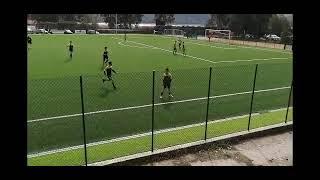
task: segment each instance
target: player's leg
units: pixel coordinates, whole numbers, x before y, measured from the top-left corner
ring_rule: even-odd
[[[114,89],[116,89],[116,87],[113,80],[111,75],[109,76],[108,77],[108,81],[111,81]]]
[[[72,51],[68,51],[70,52],[70,58],[72,58]]]
[[[116,87],[113,80],[111,78],[112,84],[114,89],[116,89]]]
[[[106,75],[106,73],[107,72],[103,71],[103,75],[102,79],[103,83],[106,81],[106,77],[105,79]]]
[[[171,93],[171,87],[170,89],[171,85],[171,82],[167,84],[168,89],[169,93],[169,97],[173,97],[173,95]]]
[[[166,85],[167,84],[163,83],[163,88],[161,92],[160,97],[162,99],[164,91],[166,87]]]

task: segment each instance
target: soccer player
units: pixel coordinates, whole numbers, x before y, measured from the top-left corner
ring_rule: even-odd
[[[32,40],[30,36],[27,36],[28,50],[30,45],[31,47],[32,43]]]
[[[177,49],[176,45],[176,41],[175,40],[173,50],[173,54],[176,55]]]
[[[74,47],[72,43],[72,41],[70,41],[70,43],[67,47],[69,48],[70,56],[71,59],[72,57],[73,49]]]
[[[185,46],[183,41],[182,50],[184,57],[186,55],[185,50]]]
[[[30,44],[32,44],[32,40],[30,36],[28,36],[27,39],[28,44],[32,45]]]
[[[113,62],[109,61],[107,66],[105,67],[104,71],[104,75],[107,76],[107,79],[102,78],[104,79],[102,79],[104,84],[105,81],[111,81],[114,89],[116,89],[116,87],[112,78],[112,72],[116,73],[115,69],[114,71],[112,67],[112,63]]]
[[[103,53],[103,68],[104,66],[108,61],[109,60],[107,47],[103,48],[105,49]]]
[[[171,95],[170,85],[171,87],[172,76],[170,72],[169,74],[169,69],[167,68],[166,67],[165,72],[163,76],[163,89],[161,93],[160,97],[162,100],[163,93],[166,88],[168,88],[169,93],[169,97],[173,97],[172,93]]]
[[[178,43],[179,47],[179,50],[181,50],[181,39],[179,38],[178,42],[179,40],[179,45]]]
[[[124,42],[125,40],[126,42],[127,36],[125,31],[124,38]]]

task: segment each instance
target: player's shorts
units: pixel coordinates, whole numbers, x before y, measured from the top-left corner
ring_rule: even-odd
[[[32,44],[32,41],[28,40],[28,44]]]
[[[74,49],[69,49],[69,53],[70,51],[72,54],[73,50]]]
[[[174,48],[174,51],[178,50],[176,49],[178,48]]]
[[[107,57],[109,56],[103,56],[103,61],[106,62],[107,62],[109,58]]]
[[[164,88],[170,88],[171,84],[171,82],[167,82],[163,81],[163,84]]]

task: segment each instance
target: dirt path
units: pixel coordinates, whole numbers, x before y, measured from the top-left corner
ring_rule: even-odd
[[[293,166],[292,158],[293,154],[292,145],[292,131],[283,133],[250,139],[240,141],[235,144],[216,144],[208,149],[206,150],[201,150],[195,153],[186,154],[179,157],[174,158],[146,164],[143,166]]]

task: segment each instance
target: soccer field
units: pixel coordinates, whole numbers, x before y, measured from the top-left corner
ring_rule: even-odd
[[[240,46],[188,39],[184,39],[187,55],[183,56],[178,50],[178,55],[172,55],[173,41],[177,38],[165,36],[129,34],[125,43],[122,35],[31,35],[33,43],[28,52],[28,154],[74,146],[83,144],[80,90],[80,74],[83,79],[83,90],[87,143],[94,143],[137,134],[147,133],[151,131],[152,76],[155,69],[155,117],[154,124],[155,130],[161,130],[205,122],[207,102],[209,75],[209,67],[212,67],[210,102],[208,120],[213,121],[236,116],[248,115],[250,108],[250,103],[256,64],[258,65],[253,106],[253,113],[283,108],[287,106],[292,77],[292,53],[281,50]],[[102,55],[105,45],[109,51],[109,57],[113,63],[113,67],[118,73],[113,76],[117,89],[114,91],[110,82],[102,83]],[[167,66],[170,70],[173,77],[172,86],[173,98],[169,99],[166,93],[163,99],[158,99],[162,88],[162,73]],[[252,122],[263,126],[283,122],[285,117],[285,111],[281,111],[279,119],[267,121],[262,123],[253,117]],[[69,41],[74,43],[74,54],[72,59],[69,58],[67,48]],[[245,121],[235,128],[230,128],[230,132],[241,131],[247,128]],[[225,126],[220,130],[229,133]]]

